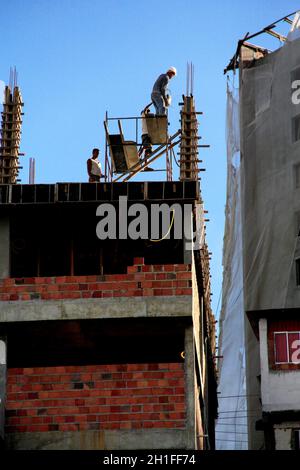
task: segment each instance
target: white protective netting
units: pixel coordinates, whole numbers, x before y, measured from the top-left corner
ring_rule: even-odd
[[[245,365],[244,313],[243,290],[242,239],[241,211],[240,154],[239,111],[238,90],[228,82],[227,87],[227,120],[226,124],[227,156],[227,194],[225,214],[225,227],[223,251],[223,271],[222,304],[220,319],[219,353],[223,356],[219,364],[219,417],[216,423],[216,448],[222,450],[240,450],[248,448],[247,439],[247,416]]]

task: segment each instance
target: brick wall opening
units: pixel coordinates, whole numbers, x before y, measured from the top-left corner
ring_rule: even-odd
[[[127,272],[127,266],[132,265],[133,257],[144,256],[146,264],[166,263],[183,263],[183,240],[174,239],[173,233],[174,227],[171,229],[170,238],[157,243],[147,240],[115,239],[99,240],[96,235],[96,226],[100,219],[96,215],[97,204],[87,204],[89,205],[63,206],[50,206],[36,207],[26,206],[14,208],[14,216],[10,220],[10,243],[11,277],[60,276],[77,276],[103,274],[121,274]]]
[[[58,320],[31,322],[17,322],[6,324],[2,333],[7,337],[8,351],[7,361],[9,368],[48,366],[107,364],[158,362],[182,362],[181,353],[184,349],[184,333],[187,323],[187,319],[174,318],[124,319],[113,319],[66,321]]]

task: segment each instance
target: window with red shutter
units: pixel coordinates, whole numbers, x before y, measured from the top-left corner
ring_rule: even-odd
[[[300,364],[300,331],[286,331],[284,332],[274,332],[274,339],[275,361],[276,364],[285,364],[289,363]]]
[[[298,352],[300,348],[300,343],[299,341],[300,337],[299,332],[289,332],[288,335],[289,355],[289,362],[294,363],[300,363],[300,355]]]

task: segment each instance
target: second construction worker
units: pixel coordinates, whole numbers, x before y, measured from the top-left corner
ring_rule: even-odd
[[[87,170],[89,178],[89,183],[95,182],[99,182],[102,175],[101,169],[101,165],[98,159],[99,153],[99,149],[95,147],[92,151],[92,155],[87,161]]]
[[[144,158],[145,164],[147,164],[147,160],[150,156],[152,152],[152,146],[151,139],[148,133],[147,123],[146,118],[150,111],[149,107],[150,107],[152,103],[151,103],[145,107],[141,113],[142,119],[142,144],[139,151],[139,156],[140,158],[144,150]],[[152,170],[152,168],[146,167],[144,171],[148,171]]]
[[[154,84],[151,96],[151,98],[156,110],[156,115],[166,115],[166,109],[169,105],[168,97],[166,93],[168,84],[170,79],[177,75],[177,71],[175,67],[170,67],[165,74],[161,74],[157,79]]]

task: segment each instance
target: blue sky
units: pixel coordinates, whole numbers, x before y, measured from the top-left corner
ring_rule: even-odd
[[[199,153],[207,172],[201,174],[202,194],[210,221],[207,227],[209,249],[214,253],[211,264],[213,288],[213,307],[216,312],[221,287],[222,271],[222,251],[226,181],[225,115],[226,103],[226,80],[223,70],[236,49],[237,41],[248,32],[252,33],[300,7],[297,1],[253,0],[248,5],[238,0],[216,0],[212,2],[197,0],[2,0],[1,9],[0,80],[8,81],[10,66],[16,65],[25,106],[21,150],[27,154],[22,159],[22,183],[28,183],[29,157],[36,157],[36,183],[44,183],[62,181],[86,181],[86,161],[93,147],[99,147],[103,158],[104,150],[104,133],[103,122],[106,110],[112,116],[136,116],[150,100],[151,90],[154,80],[172,64],[178,69],[178,76],[171,81],[170,86],[173,100],[169,115],[171,131],[179,129],[179,102],[186,88],[186,62],[193,61],[195,70],[194,94],[198,110],[205,112],[200,118],[200,133],[203,143],[212,145],[210,149],[204,149]],[[255,39],[255,43],[274,49],[281,45],[278,41],[265,35]],[[139,175],[138,180],[147,179],[157,180],[164,178],[163,173]],[[126,138],[131,138],[130,129],[126,127]],[[164,168],[162,161],[155,164],[156,168]],[[174,179],[179,179],[175,170]]]

